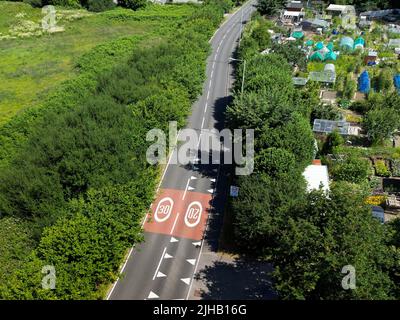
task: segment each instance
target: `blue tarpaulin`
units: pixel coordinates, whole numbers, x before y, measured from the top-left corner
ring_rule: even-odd
[[[394,76],[394,85],[398,92],[400,93],[400,74],[398,74]]]
[[[369,93],[370,89],[370,78],[368,73],[366,70],[360,75],[359,80],[359,91],[363,93]]]

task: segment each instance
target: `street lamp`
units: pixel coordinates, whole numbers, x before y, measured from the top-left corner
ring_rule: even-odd
[[[230,56],[229,60],[232,61],[238,61],[243,62],[243,72],[242,76],[241,93],[241,97],[243,97],[244,87],[245,76],[246,66],[246,60],[242,59],[238,59],[232,58]]]

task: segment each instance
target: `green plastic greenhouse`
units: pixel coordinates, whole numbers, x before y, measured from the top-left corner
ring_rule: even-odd
[[[318,42],[315,47],[316,50],[320,50],[324,48],[324,46],[323,42]]]
[[[325,61],[336,61],[337,59],[337,55],[332,51],[331,51],[327,53],[324,58],[325,58]]]
[[[320,52],[317,51],[313,53],[310,57],[310,61],[324,61],[324,57],[323,56]]]
[[[354,42],[354,47],[355,49],[360,48],[364,48],[365,44],[365,40],[361,37],[358,37]]]
[[[354,46],[354,40],[350,37],[343,37],[340,42],[340,47],[345,48],[349,50],[353,50]]]
[[[294,37],[296,39],[300,39],[304,37],[304,33],[301,31],[296,31],[292,33],[292,37]]]
[[[313,40],[309,40],[307,41],[306,42],[306,46],[311,46],[315,43],[314,42]]]

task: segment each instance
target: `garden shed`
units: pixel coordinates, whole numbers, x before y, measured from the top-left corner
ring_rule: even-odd
[[[343,48],[350,50],[353,50],[354,46],[354,40],[350,37],[345,36],[345,37],[342,38],[340,42],[340,47]]]
[[[366,94],[367,93],[369,93],[371,85],[370,82],[370,78],[368,73],[366,70],[362,72],[358,80],[359,87],[359,91]]]

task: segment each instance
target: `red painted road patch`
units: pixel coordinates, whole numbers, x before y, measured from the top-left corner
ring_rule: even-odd
[[[184,190],[162,189],[156,200],[153,204],[144,225],[144,230],[148,232],[166,234],[170,234],[171,236],[187,238],[195,240],[201,240],[205,229],[208,213],[210,206],[210,202],[212,198],[211,194],[206,194],[197,192],[187,191],[183,200]]]

